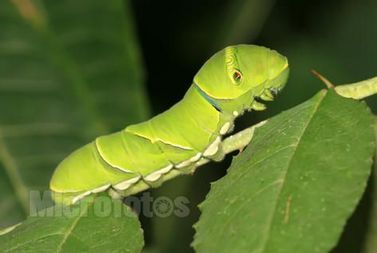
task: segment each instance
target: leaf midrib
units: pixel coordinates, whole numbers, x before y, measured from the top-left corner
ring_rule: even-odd
[[[56,251],[53,252],[56,253],[62,252],[62,250],[64,245],[67,241],[69,237],[77,226],[77,225],[81,219],[82,218],[87,214],[89,209],[94,203],[94,198],[93,201],[89,203],[86,207],[84,211],[81,210],[80,214],[78,215],[76,219],[73,220],[71,225],[70,225],[66,231],[62,232],[48,234],[43,236],[44,237],[39,237],[39,238],[24,242],[6,250],[5,252],[12,252],[17,249],[21,247],[34,242],[43,238],[45,238],[57,235],[63,235],[61,242],[57,245]]]
[[[287,164],[287,169],[283,176],[281,185],[276,196],[276,200],[274,204],[273,210],[270,217],[268,222],[266,223],[268,224],[266,232],[264,237],[266,238],[264,244],[262,244],[262,249],[258,249],[254,252],[258,252],[262,253],[265,252],[266,248],[271,237],[270,238],[270,233],[273,226],[274,217],[275,217],[277,212],[279,200],[280,198],[286,183],[286,179],[288,175],[289,171],[289,169],[297,153],[297,151],[304,136],[317,111],[321,104],[327,93],[327,91],[321,94],[321,98],[319,99],[318,104],[316,104],[313,111],[308,120],[306,125],[304,127],[300,136],[296,142],[295,146],[296,148],[294,149],[292,154]]]
[[[18,168],[17,164],[11,155],[4,140],[1,136],[1,127],[0,129],[0,162],[2,163],[7,175],[8,175],[11,184],[15,191],[15,193],[17,197],[22,208],[23,213],[26,215],[28,214],[28,190],[19,172],[19,168]]]
[[[90,203],[85,211],[82,211],[78,217],[74,220],[72,224],[68,229],[65,234],[62,240],[58,246],[55,252],[57,253],[61,252],[62,249],[64,245],[73,231],[76,227],[79,222],[84,215],[87,214],[88,209],[93,205],[94,201],[93,199],[93,202]]]

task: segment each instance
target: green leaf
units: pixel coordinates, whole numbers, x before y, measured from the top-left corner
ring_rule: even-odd
[[[38,253],[60,252],[140,252],[143,246],[143,235],[138,218],[134,212],[124,205],[121,201],[113,200],[106,196],[99,196],[81,202],[80,204],[70,207],[64,207],[58,206],[43,210],[37,214],[29,218],[11,231],[0,237],[0,251],[5,253],[8,252],[40,252]]]
[[[128,124],[145,119],[148,113],[146,99],[143,86],[143,71],[133,30],[133,24],[128,1],[108,0],[110,1],[89,0],[75,1],[1,0],[0,15],[0,109],[0,228],[19,221],[27,215],[29,209],[28,190],[44,190],[48,188],[48,183],[56,164],[75,149],[83,145],[96,136],[121,128]]]
[[[336,243],[347,220],[355,208],[365,188],[370,171],[374,148],[373,119],[369,110],[364,103],[340,97],[332,91],[321,91],[311,99],[273,118],[256,132],[251,144],[244,152],[235,159],[226,176],[211,186],[211,191],[201,206],[202,215],[195,227],[197,231],[193,245],[197,252],[215,252],[294,253],[328,252]]]
[[[365,244],[365,248],[364,253],[373,253],[376,251],[377,245],[377,165],[375,162],[374,166],[374,170],[372,176],[371,185],[372,183],[371,189],[372,187],[372,197],[370,215],[369,214],[370,220],[368,226],[367,236]],[[377,138],[377,125],[375,125],[375,134],[376,140]],[[375,124],[377,123],[377,120],[375,120]]]

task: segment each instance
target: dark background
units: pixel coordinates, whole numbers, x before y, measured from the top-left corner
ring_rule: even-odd
[[[153,114],[162,112],[180,99],[191,83],[193,77],[205,60],[218,50],[229,44],[252,43],[266,46],[275,49],[289,58],[291,69],[291,73],[288,85],[279,98],[271,104],[266,112],[250,114],[243,118],[241,126],[269,117],[308,99],[324,86],[320,81],[311,75],[310,70],[314,68],[336,84],[348,83],[369,78],[377,74],[377,2],[372,0],[312,1],[288,0],[273,1],[211,0],[171,1],[155,1],[139,0],[133,2],[139,40],[141,44],[147,75],[147,88],[151,102]],[[229,161],[223,163],[207,166],[198,170],[194,177],[183,177],[168,183],[158,190],[153,192],[154,196],[189,196],[191,215],[186,218],[165,218],[143,219],[147,242],[159,245],[162,252],[192,252],[189,246],[194,232],[192,225],[198,218],[199,212],[196,205],[202,201],[209,189],[210,182],[216,180],[224,174]],[[361,252],[368,215],[368,201],[371,196],[367,194],[357,212],[350,221],[338,247],[334,252],[351,253]],[[377,111],[376,98],[367,99],[373,111]]]

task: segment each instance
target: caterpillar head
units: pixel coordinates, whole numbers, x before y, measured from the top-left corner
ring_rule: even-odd
[[[284,87],[288,77],[289,71],[287,59],[275,51],[264,47],[253,45],[238,45],[227,47],[217,53],[208,60],[199,71],[194,78],[194,83],[209,97],[216,100],[233,100],[242,97],[246,94],[250,94],[253,101],[258,98],[268,101],[273,99],[276,94]]]

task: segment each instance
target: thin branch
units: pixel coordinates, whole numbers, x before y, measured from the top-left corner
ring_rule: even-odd
[[[321,74],[315,70],[311,70],[311,73],[325,84],[328,89],[331,89],[335,87],[333,83],[331,82]]]

